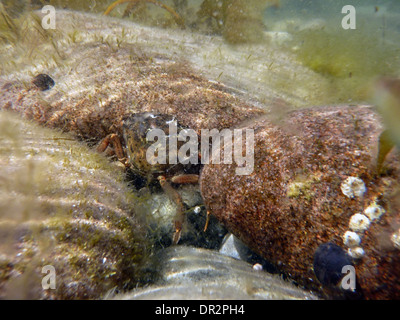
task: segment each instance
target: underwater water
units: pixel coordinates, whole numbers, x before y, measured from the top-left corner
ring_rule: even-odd
[[[97,0],[82,1],[68,0],[0,0],[0,240],[0,299],[400,299],[400,163],[398,151],[400,136],[400,2],[396,0],[251,0],[147,0],[125,1]],[[249,130],[253,136],[252,150],[244,147],[245,163],[238,163],[239,155],[235,152],[233,162],[160,167],[149,163],[147,156],[149,141],[145,134],[157,127],[172,136],[170,124],[173,119],[199,137],[203,130]],[[225,143],[216,150],[225,155],[232,152]],[[350,282],[346,282],[342,267],[350,267]],[[250,174],[238,175],[237,170],[250,165]],[[200,151],[199,161],[206,156]]]
[[[359,101],[368,98],[367,87],[369,82],[380,76],[387,75],[397,76],[399,71],[399,48],[398,44],[399,22],[399,3],[395,1],[353,1],[349,3],[345,1],[287,1],[287,7],[283,1],[280,8],[265,11],[265,22],[272,30],[289,32],[293,37],[293,45],[291,49],[296,51],[296,54],[303,64],[331,79],[332,85],[336,87],[336,99],[343,101]],[[347,5],[353,5],[355,12],[354,29],[344,29],[341,22],[348,12],[342,13],[342,8]]]

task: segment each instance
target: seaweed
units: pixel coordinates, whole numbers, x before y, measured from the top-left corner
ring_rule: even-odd
[[[293,39],[290,44],[294,48],[296,48],[295,53],[299,61],[314,71],[324,76],[330,80],[332,84],[332,95],[338,99],[332,103],[354,101],[366,101],[368,97],[368,88],[372,80],[377,77],[383,75],[395,75],[400,66],[400,61],[399,57],[400,47],[396,44],[387,42],[383,44],[379,34],[370,32],[365,28],[361,30],[354,30],[349,33],[344,34],[344,30],[337,29],[332,26],[319,30],[305,30],[298,32],[293,32]]]
[[[197,13],[198,19],[198,23],[207,23],[211,28],[212,32],[223,35],[224,39],[229,43],[235,44],[246,43],[254,43],[263,39],[262,32],[264,28],[263,19],[263,14],[268,5],[279,6],[279,1],[275,0],[262,0],[252,1],[250,6],[248,1],[240,0],[221,0],[217,1],[209,0],[204,0],[201,5],[199,10]]]
[[[108,15],[115,7],[121,4],[129,2],[130,4],[127,8],[125,12],[127,12],[132,9],[132,6],[144,1],[150,3],[151,3],[164,9],[170,13],[173,17],[177,25],[184,29],[185,27],[184,21],[182,17],[173,9],[165,4],[159,1],[155,0],[120,0],[113,2],[107,9],[104,13],[104,15]]]
[[[377,167],[377,173],[380,174],[382,173],[382,169],[384,161],[389,152],[394,148],[395,144],[392,139],[389,130],[385,130],[380,134],[379,139],[378,146]]]

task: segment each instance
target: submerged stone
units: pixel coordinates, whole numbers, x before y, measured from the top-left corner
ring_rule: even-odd
[[[51,89],[55,84],[55,82],[49,75],[45,74],[39,74],[33,78],[32,82],[39,90],[44,91]]]
[[[135,212],[135,197],[124,182],[120,170],[82,144],[74,141],[71,136],[43,128],[1,110],[0,115],[0,239],[0,297],[6,299],[93,299],[103,297],[110,288],[120,288],[135,287],[141,283],[144,275],[140,267],[150,252],[146,234],[146,220]],[[50,275],[54,276],[54,286],[46,287],[51,284]],[[47,270],[54,270],[52,274]]]
[[[254,170],[250,175],[235,175],[236,164],[212,164],[204,166],[200,180],[202,193],[207,209],[214,215],[237,237],[257,253],[300,284],[313,289],[330,298],[329,289],[321,286],[313,271],[313,257],[320,244],[330,242],[347,250],[343,243],[343,237],[348,230],[351,218],[356,214],[362,212],[376,199],[385,212],[380,218],[373,221],[358,235],[362,238],[360,246],[364,253],[355,266],[359,284],[366,298],[398,298],[400,290],[400,255],[390,238],[398,229],[400,218],[400,207],[395,195],[399,187],[398,183],[400,164],[397,154],[391,153],[386,160],[387,175],[381,176],[376,173],[378,138],[383,129],[379,116],[369,106],[340,106],[304,109],[289,113],[281,122],[271,121],[266,117],[250,124],[242,129],[255,129]],[[360,177],[366,187],[362,197],[349,197],[343,194],[341,185],[349,177]],[[307,181],[307,188],[293,194],[291,185],[300,181]],[[225,152],[222,147],[221,158]]]
[[[154,284],[146,288],[139,289],[112,297],[116,299],[130,300],[153,299],[159,300],[192,299],[208,300],[212,299],[253,300],[257,299],[276,300],[315,300],[316,296],[297,287],[288,281],[283,280],[279,275],[272,275],[266,272],[253,270],[252,265],[243,261],[237,260],[214,251],[183,246],[169,248],[158,253],[154,258],[157,262],[152,265],[158,267],[159,280]]]

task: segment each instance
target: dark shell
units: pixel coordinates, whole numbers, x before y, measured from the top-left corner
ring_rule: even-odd
[[[178,172],[187,172],[186,166],[191,166],[190,164],[186,165],[182,165],[178,160],[176,164],[171,163],[169,156],[170,134],[170,123],[177,120],[172,116],[165,114],[155,114],[148,112],[143,113],[136,113],[124,119],[123,126],[123,133],[126,146],[126,151],[133,171],[143,176],[159,175],[161,174],[170,176],[175,174]],[[164,132],[166,139],[165,152],[166,154],[166,164],[150,164],[146,155],[147,149],[158,141],[149,141],[147,137],[148,132],[153,129],[160,129]],[[176,122],[177,128],[177,135],[182,130],[186,128]],[[184,142],[177,140],[177,150],[186,142]],[[158,152],[164,151],[159,147]]]

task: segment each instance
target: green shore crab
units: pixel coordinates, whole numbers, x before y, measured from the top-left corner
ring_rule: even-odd
[[[163,114],[155,114],[148,112],[143,113],[136,113],[128,116],[122,122],[123,141],[117,134],[110,134],[101,141],[97,148],[97,152],[104,152],[110,145],[112,148],[112,152],[117,156],[118,160],[122,163],[134,173],[147,179],[148,184],[157,179],[163,190],[177,207],[177,214],[174,222],[175,230],[172,241],[176,245],[179,241],[185,216],[184,215],[185,210],[183,201],[180,195],[174,187],[172,187],[171,182],[175,184],[198,183],[199,177],[199,166],[191,164],[186,165],[179,163],[171,164],[169,160],[169,153],[168,142],[166,145],[166,152],[167,158],[165,164],[156,163],[152,164],[148,161],[147,150],[155,141],[149,141],[147,136],[148,132],[153,129],[160,129],[165,133],[167,137],[170,135],[169,128],[170,121],[175,121],[174,116]],[[178,135],[180,130],[187,129],[177,123]],[[185,143],[178,140],[177,146],[178,148]],[[206,225],[208,224],[208,219]]]

